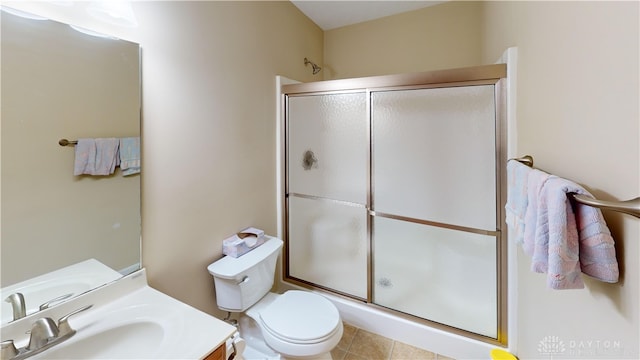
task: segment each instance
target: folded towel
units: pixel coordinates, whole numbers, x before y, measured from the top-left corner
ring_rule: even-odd
[[[578,235],[573,210],[565,192],[559,186],[560,177],[550,176],[543,186],[538,198],[538,211],[534,251],[532,257],[532,270],[542,273],[547,273],[547,286],[553,289],[576,289],[583,288],[584,284],[580,275]]]
[[[122,171],[124,176],[140,173],[141,160],[140,159],[140,137],[129,137],[127,138],[120,138],[120,167]]]
[[[74,175],[80,175],[84,174],[93,175],[108,175],[112,174],[119,163],[119,157],[118,153],[119,147],[119,143],[118,139],[112,138],[106,138],[102,139],[78,139],[75,150]]]
[[[569,220],[568,224],[575,223],[575,229],[571,229],[571,236],[577,236],[578,242],[578,249],[570,249],[577,252],[580,264],[579,268],[581,272],[602,281],[613,283],[617,282],[619,278],[619,271],[614,242],[605,220],[600,209],[570,200],[570,193],[580,194],[593,198],[592,194],[580,186],[566,179],[553,178],[547,184],[552,192],[558,192],[558,198],[562,199],[560,192],[565,195],[564,200],[569,213],[574,213],[574,220]]]
[[[94,139],[78,139],[75,148],[74,175],[80,175],[85,173],[85,170],[88,166],[89,162],[89,158],[95,159],[95,151],[96,151]]]
[[[577,289],[585,287],[580,273],[584,273],[597,279],[608,282],[617,282],[619,273],[615,252],[614,243],[600,210],[596,208],[572,202],[569,193],[576,193],[591,196],[585,189],[570,181],[551,175],[544,184],[539,196],[537,205],[538,209],[532,265],[534,272],[547,272],[547,286],[553,289]]]
[[[510,231],[509,238],[521,245],[524,239],[525,217],[528,201],[528,182],[529,176],[533,169],[516,160],[512,160],[507,163],[507,201],[505,207],[506,212],[505,217],[505,221]]]

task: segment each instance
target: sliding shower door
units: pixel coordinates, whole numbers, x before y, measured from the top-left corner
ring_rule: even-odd
[[[491,337],[497,336],[496,259],[497,246],[496,227],[496,135],[494,85],[375,92],[372,95],[371,111],[373,150],[372,168],[373,200],[373,267],[374,289],[372,301],[376,304]]]
[[[336,292],[397,313],[407,314],[417,320],[478,339],[506,344],[506,279],[503,274],[506,264],[506,243],[499,226],[503,222],[505,158],[501,152],[505,141],[499,81],[505,76],[505,67],[488,66],[470,71],[430,73],[417,80],[406,76],[353,79],[285,86],[285,92],[286,235],[285,279]]]
[[[367,298],[367,212],[368,150],[366,100],[364,92],[353,93],[292,97],[288,100],[287,153],[288,187],[288,239],[296,239],[288,242],[289,276],[297,279],[360,298]]]

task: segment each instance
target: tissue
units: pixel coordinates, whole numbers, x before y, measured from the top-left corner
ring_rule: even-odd
[[[263,244],[265,242],[264,231],[253,227],[249,227],[239,232],[224,240],[223,241],[223,254],[229,256],[236,258],[241,256]]]

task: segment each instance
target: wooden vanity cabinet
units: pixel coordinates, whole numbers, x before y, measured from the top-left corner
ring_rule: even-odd
[[[204,357],[204,360],[226,360],[226,348],[225,343],[223,343],[211,353]]]

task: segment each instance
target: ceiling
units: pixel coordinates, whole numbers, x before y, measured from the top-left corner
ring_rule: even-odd
[[[380,18],[443,3],[445,1],[426,1],[422,0],[402,1],[378,1],[359,0],[355,1],[329,0],[320,1],[312,0],[291,0],[292,3],[323,30],[329,30],[366,21]]]

